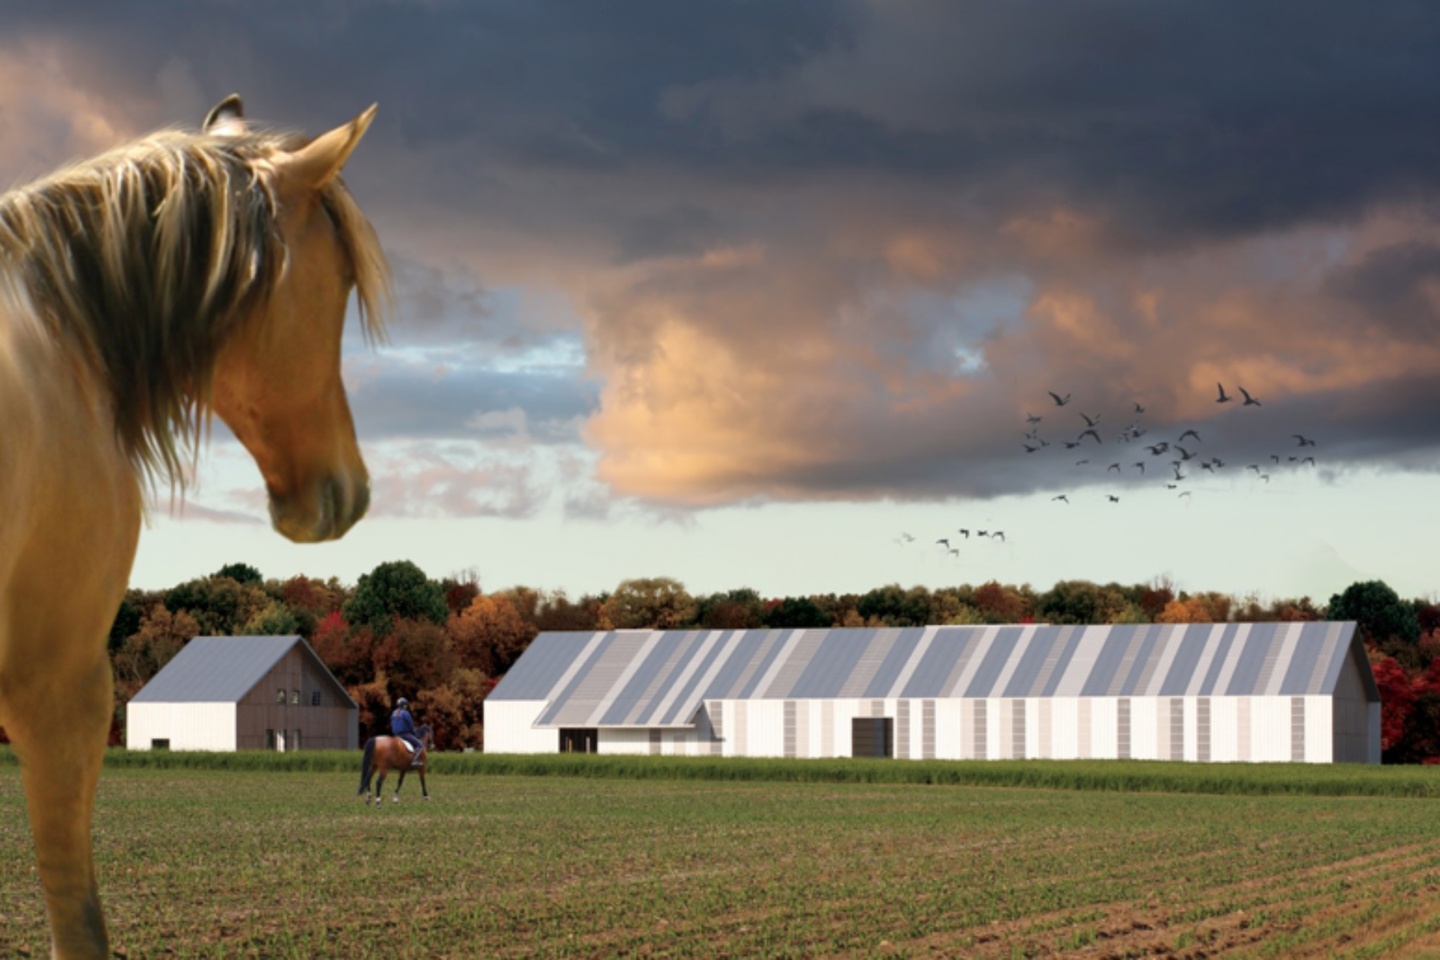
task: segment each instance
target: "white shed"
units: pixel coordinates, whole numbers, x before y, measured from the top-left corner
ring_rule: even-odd
[[[1022,758],[1119,758],[1210,761],[1380,762],[1380,699],[1368,662],[1352,622],[1099,625],[934,626],[898,629],[845,629],[638,631],[540,634],[485,701],[486,750],[513,753],[585,752],[797,757],[876,756],[949,759]]]
[[[198,637],[190,641],[126,706],[126,748],[231,751],[242,749],[355,749],[358,745],[358,706],[302,637],[289,636]]]

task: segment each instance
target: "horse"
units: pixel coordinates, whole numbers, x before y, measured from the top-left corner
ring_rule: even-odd
[[[375,232],[338,175],[375,116],[375,105],[317,138],[251,128],[237,95],[211,109],[199,131],[161,130],[0,196],[0,598],[0,720],[18,757],[51,935],[52,956],[61,960],[96,960],[110,956],[92,852],[92,817],[114,701],[106,635],[126,588],[148,500],[164,480],[181,498],[214,415],[229,427],[260,467],[274,529],[295,542],[340,538],[368,508],[369,485],[341,376],[341,339],[350,292],[355,289],[366,341],[382,339],[394,289]]]
[[[396,769],[400,771],[393,795],[393,802],[399,803],[399,795],[407,771],[412,768],[416,769],[420,778],[423,799],[429,799],[425,776],[429,749],[433,748],[432,729],[429,725],[419,725],[415,732],[422,743],[418,763],[414,763],[409,746],[398,736],[378,736],[369,738],[364,745],[360,784],[357,794],[365,796],[367,806],[372,802],[378,805],[382,803],[381,795],[385,777],[388,771]],[[376,778],[373,799],[368,791],[373,774]]]

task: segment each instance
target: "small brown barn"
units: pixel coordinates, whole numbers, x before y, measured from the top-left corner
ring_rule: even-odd
[[[126,713],[126,744],[129,749],[242,750],[355,749],[358,745],[358,706],[301,636],[280,636],[198,637],[192,640],[128,703]]]

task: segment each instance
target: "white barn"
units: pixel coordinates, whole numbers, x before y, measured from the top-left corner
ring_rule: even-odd
[[[135,750],[158,749],[232,751],[243,749],[295,750],[302,749],[355,749],[358,745],[358,706],[302,637],[287,636],[197,637],[190,641],[126,706],[126,747]]]
[[[540,634],[484,702],[486,750],[498,753],[586,752],[795,757],[887,756],[924,759],[1113,758],[1210,761],[1380,762],[1380,700],[1370,667],[1352,622],[1191,624],[938,626],[886,629],[627,631]]]

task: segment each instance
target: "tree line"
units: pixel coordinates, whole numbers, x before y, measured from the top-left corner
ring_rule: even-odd
[[[247,564],[233,564],[166,590],[129,590],[119,608],[107,640],[116,681],[117,707],[111,742],[123,742],[124,705],[195,635],[299,635],[305,638],[359,705],[363,734],[385,732],[391,703],[402,695],[412,700],[418,721],[432,724],[442,750],[483,746],[483,700],[537,634],[544,631],[870,627],[1010,623],[1089,624],[1333,620],[1357,620],[1383,697],[1382,746],[1386,762],[1440,761],[1440,604],[1401,598],[1383,581],[1358,582],[1320,606],[1307,597],[1274,600],[1178,590],[1165,581],[1128,585],[1068,579],[1044,591],[996,582],[940,588],[883,586],[861,594],[824,594],[765,598],[749,587],[696,596],[673,578],[626,579],[610,592],[580,596],[516,587],[487,594],[470,574],[433,579],[409,560],[382,563],[352,585],[302,576],[275,581]]]

